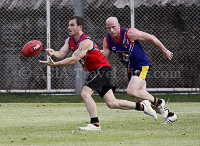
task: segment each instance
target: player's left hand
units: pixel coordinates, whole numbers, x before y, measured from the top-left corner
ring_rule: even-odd
[[[55,67],[56,65],[56,63],[51,59],[53,58],[49,57],[49,61],[43,61],[39,60],[40,63],[50,66]]]
[[[168,59],[171,60],[173,56],[173,53],[168,50],[167,50],[163,52],[164,59]]]

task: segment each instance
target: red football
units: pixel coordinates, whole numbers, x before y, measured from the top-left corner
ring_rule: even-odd
[[[23,48],[22,47],[22,52],[23,56],[28,57],[34,56],[35,55],[39,53],[42,49],[42,43],[38,40],[35,40],[31,41],[25,44]]]

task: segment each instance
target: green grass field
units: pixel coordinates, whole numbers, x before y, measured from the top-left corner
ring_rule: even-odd
[[[169,145],[174,146],[191,145],[195,146],[200,145],[200,99],[199,95],[194,95],[190,94],[186,95],[154,95],[165,99],[169,99],[168,107],[173,111],[175,111],[178,117],[178,121],[174,123],[166,125],[162,125],[163,120],[160,114],[158,116],[158,120],[154,122],[153,118],[141,112],[133,110],[117,110],[109,109],[102,101],[98,95],[94,97],[97,104],[102,131],[82,131],[78,130],[78,126],[86,126],[89,122],[89,117],[85,105],[79,96],[55,96],[35,94],[0,94],[0,146],[15,145],[22,145],[57,146],[112,146],[154,146]],[[133,99],[124,94],[120,94],[116,97],[118,98]]]

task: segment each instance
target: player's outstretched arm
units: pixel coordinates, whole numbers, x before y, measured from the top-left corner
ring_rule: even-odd
[[[70,48],[68,43],[69,37],[65,42],[64,46],[58,51],[54,51],[53,49],[46,49],[46,53],[48,56],[52,56],[58,60],[62,60],[68,53],[70,49]]]
[[[88,50],[92,49],[93,45],[93,42],[90,40],[85,40],[81,42],[78,49],[73,53],[71,57],[61,60],[62,61],[54,62],[50,57],[49,61],[43,61],[39,60],[39,62],[44,64],[47,65],[55,67],[64,66],[65,66],[69,65],[74,64],[78,61],[85,56]]]
[[[130,28],[128,32],[128,36],[131,41],[136,41],[134,40],[143,41],[150,41],[157,47],[162,51],[164,58],[164,59],[168,59],[171,60],[173,56],[173,53],[166,49],[164,45],[153,35],[149,34],[145,32],[140,31],[134,28]]]
[[[106,38],[106,36],[103,41],[103,50],[101,52],[105,55],[108,60],[110,60],[111,52],[107,45]]]

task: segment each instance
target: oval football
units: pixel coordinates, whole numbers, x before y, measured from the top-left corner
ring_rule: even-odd
[[[25,44],[23,48],[22,49],[22,55],[26,57],[31,57],[39,53],[42,49],[42,43],[38,40],[35,40],[31,41]]]

